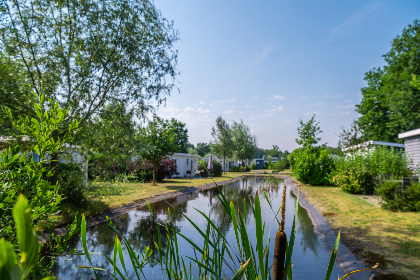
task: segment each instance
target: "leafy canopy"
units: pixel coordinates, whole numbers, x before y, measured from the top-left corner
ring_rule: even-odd
[[[383,55],[386,65],[382,68],[375,68],[365,74],[365,79],[368,85],[362,89],[363,98],[360,104],[356,105],[356,110],[361,116],[355,123],[360,127],[362,134],[362,141],[373,140],[396,142],[401,142],[402,140],[397,138],[399,133],[420,127],[420,90],[412,75],[420,75],[420,21],[416,19],[413,23],[404,28],[403,32],[392,41],[392,45],[390,51]]]
[[[318,122],[315,119],[315,114],[314,114],[309,121],[305,123],[300,118],[300,127],[298,127],[298,137],[300,137],[296,139],[296,143],[303,146],[305,148],[309,147],[313,147],[314,145],[318,144],[321,139],[321,138],[317,136],[322,132]]]

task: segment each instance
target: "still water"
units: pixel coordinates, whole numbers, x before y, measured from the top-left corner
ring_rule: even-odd
[[[157,239],[157,226],[165,221],[190,238],[198,244],[202,244],[202,240],[196,231],[183,216],[172,209],[168,215],[168,203],[159,201],[151,206],[156,216],[151,215],[147,207],[137,209],[113,219],[114,225],[130,242],[136,252],[143,252],[147,245],[154,249],[154,243]],[[326,251],[321,239],[314,231],[314,227],[305,209],[299,207],[298,211],[296,237],[292,259],[294,279],[300,280],[311,279],[324,279],[330,255]],[[195,209],[199,210],[209,215],[214,223],[221,226],[222,231],[231,244],[236,244],[233,227],[224,223],[224,210],[217,197],[217,189],[212,189],[185,194],[168,200],[170,204],[180,210],[196,223],[204,231],[206,227],[206,221]],[[248,232],[250,240],[255,240],[255,226],[253,218],[251,203],[254,201],[257,190],[264,188],[275,210],[280,209],[283,186],[281,179],[277,184],[269,186],[265,178],[252,178],[237,181],[220,187],[228,201],[233,201],[236,209],[244,209],[244,203],[246,204]],[[115,234],[105,223],[87,229],[87,244],[89,252],[99,252],[112,258]],[[89,280],[93,275],[90,270],[75,267],[79,265],[90,265],[84,255],[79,256],[71,256],[71,260],[63,257],[57,258],[55,268],[55,274],[62,280],[84,279]],[[274,239],[278,226],[273,213],[265,200],[261,195],[262,216],[266,224],[266,237],[271,226],[270,239],[270,264],[273,258]],[[286,220],[285,231],[289,239],[293,220],[296,198],[286,185]],[[154,250],[152,257],[153,261],[144,268],[146,279],[166,279],[160,268],[158,251]],[[94,266],[112,271],[112,267],[103,255],[93,253],[91,257]],[[189,243],[178,238],[180,255],[194,257],[194,253]],[[336,263],[331,278],[336,279],[338,274],[344,275]],[[73,247],[82,250],[81,238],[79,237],[74,240]],[[111,279],[108,272],[98,272],[100,279]],[[161,230],[163,247],[167,244],[167,239],[163,234],[165,230]],[[126,251],[124,255],[126,264],[130,263],[128,254]],[[128,273],[130,277],[135,278],[134,271]],[[227,277],[231,276],[227,270]]]

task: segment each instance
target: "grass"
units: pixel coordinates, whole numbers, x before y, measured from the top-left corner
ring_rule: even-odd
[[[181,190],[213,183],[213,179],[207,179],[169,179],[159,183],[155,186],[152,186],[151,183],[120,183],[98,182],[93,182],[91,187],[89,187],[86,194],[87,200],[85,204],[79,207],[63,205],[61,214],[52,217],[58,221],[58,224],[74,219],[75,212],[78,211],[86,216],[98,214],[108,210],[117,208],[124,205],[135,203],[140,200],[150,198],[155,196],[167,194]],[[228,180],[245,175],[255,175],[249,172],[228,172],[221,177],[215,177],[214,180],[217,182]]]
[[[341,240],[345,244],[359,257],[366,263],[372,265],[377,262],[381,263],[379,267],[389,273],[387,278],[384,275],[375,279],[416,279],[420,273],[420,236],[419,232],[420,226],[420,213],[406,212],[391,212],[375,206],[368,202],[362,197],[343,192],[337,187],[320,187],[316,186],[300,185],[300,189],[310,203],[315,206],[320,213],[326,218],[333,229],[338,232],[341,228]]]

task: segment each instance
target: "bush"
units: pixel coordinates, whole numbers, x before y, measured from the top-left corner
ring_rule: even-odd
[[[84,177],[85,175],[82,169],[78,164],[74,163],[59,163],[56,170],[57,177],[59,178],[59,193],[65,197],[64,203],[78,206],[82,205],[85,200],[85,193],[84,195],[85,187],[85,182]]]
[[[209,171],[211,171],[211,176],[215,177],[219,177],[222,176],[222,165],[221,163],[217,161],[213,161],[213,169]],[[208,165],[208,161],[206,161],[202,163],[204,164],[199,164],[198,169],[198,170],[203,171],[207,170],[203,167],[205,166],[206,168]]]
[[[233,166],[232,169],[233,172],[239,172],[240,171],[240,167],[238,166]]]
[[[346,169],[339,172],[339,173],[332,177],[332,183],[335,185],[340,186],[342,190],[350,193],[357,194],[373,194],[375,189],[375,183],[371,172],[364,170],[350,169]]]
[[[252,171],[253,170],[257,169],[257,167],[256,163],[252,163],[251,166]]]
[[[274,170],[279,172],[284,170],[286,167],[286,160],[280,160],[280,159],[275,163],[273,164],[273,168]]]
[[[310,146],[305,148],[296,149],[293,153],[294,164],[293,169],[297,179],[302,182],[307,184],[316,185],[325,185],[329,183],[331,174],[333,167],[333,160],[326,150],[322,148],[315,148]]]
[[[382,177],[392,177],[398,179],[402,178],[404,176],[410,176],[413,172],[408,168],[411,162],[401,151],[397,151],[392,148],[391,149],[379,147],[372,152],[367,152],[363,154],[359,153],[355,153],[350,156],[337,159],[335,163],[335,168],[332,179],[332,183],[342,188],[342,190],[353,193],[373,194],[375,186],[374,179]]]
[[[377,190],[378,195],[381,197],[384,202],[382,205],[383,208],[388,209],[394,211],[400,210],[401,211],[420,211],[420,183],[416,182],[412,182],[409,186],[405,188],[401,187],[400,183],[396,182],[386,181],[381,181],[380,186]]]
[[[246,169],[246,171],[251,171],[251,167],[249,166],[247,166]]]

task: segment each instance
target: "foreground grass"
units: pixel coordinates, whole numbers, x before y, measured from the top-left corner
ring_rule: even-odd
[[[140,200],[171,193],[181,190],[213,183],[213,179],[169,179],[157,184],[157,186],[152,186],[151,183],[121,183],[99,182],[93,182],[86,193],[87,201],[79,207],[63,205],[61,214],[54,217],[58,222],[58,224],[74,219],[74,215],[76,211],[83,213],[87,216],[96,214],[125,205],[131,204]],[[255,175],[248,172],[228,172],[221,177],[213,178],[217,182],[226,181],[244,175]]]
[[[348,246],[353,252],[365,262],[371,265],[376,263],[380,263],[380,268],[387,271],[389,275],[376,278],[374,279],[418,279],[420,272],[420,213],[392,212],[380,208],[369,203],[361,196],[356,196],[342,191],[337,187],[321,187],[301,185],[300,189],[304,194],[307,200],[326,218],[333,229],[338,232],[341,228],[341,236],[342,242]]]

